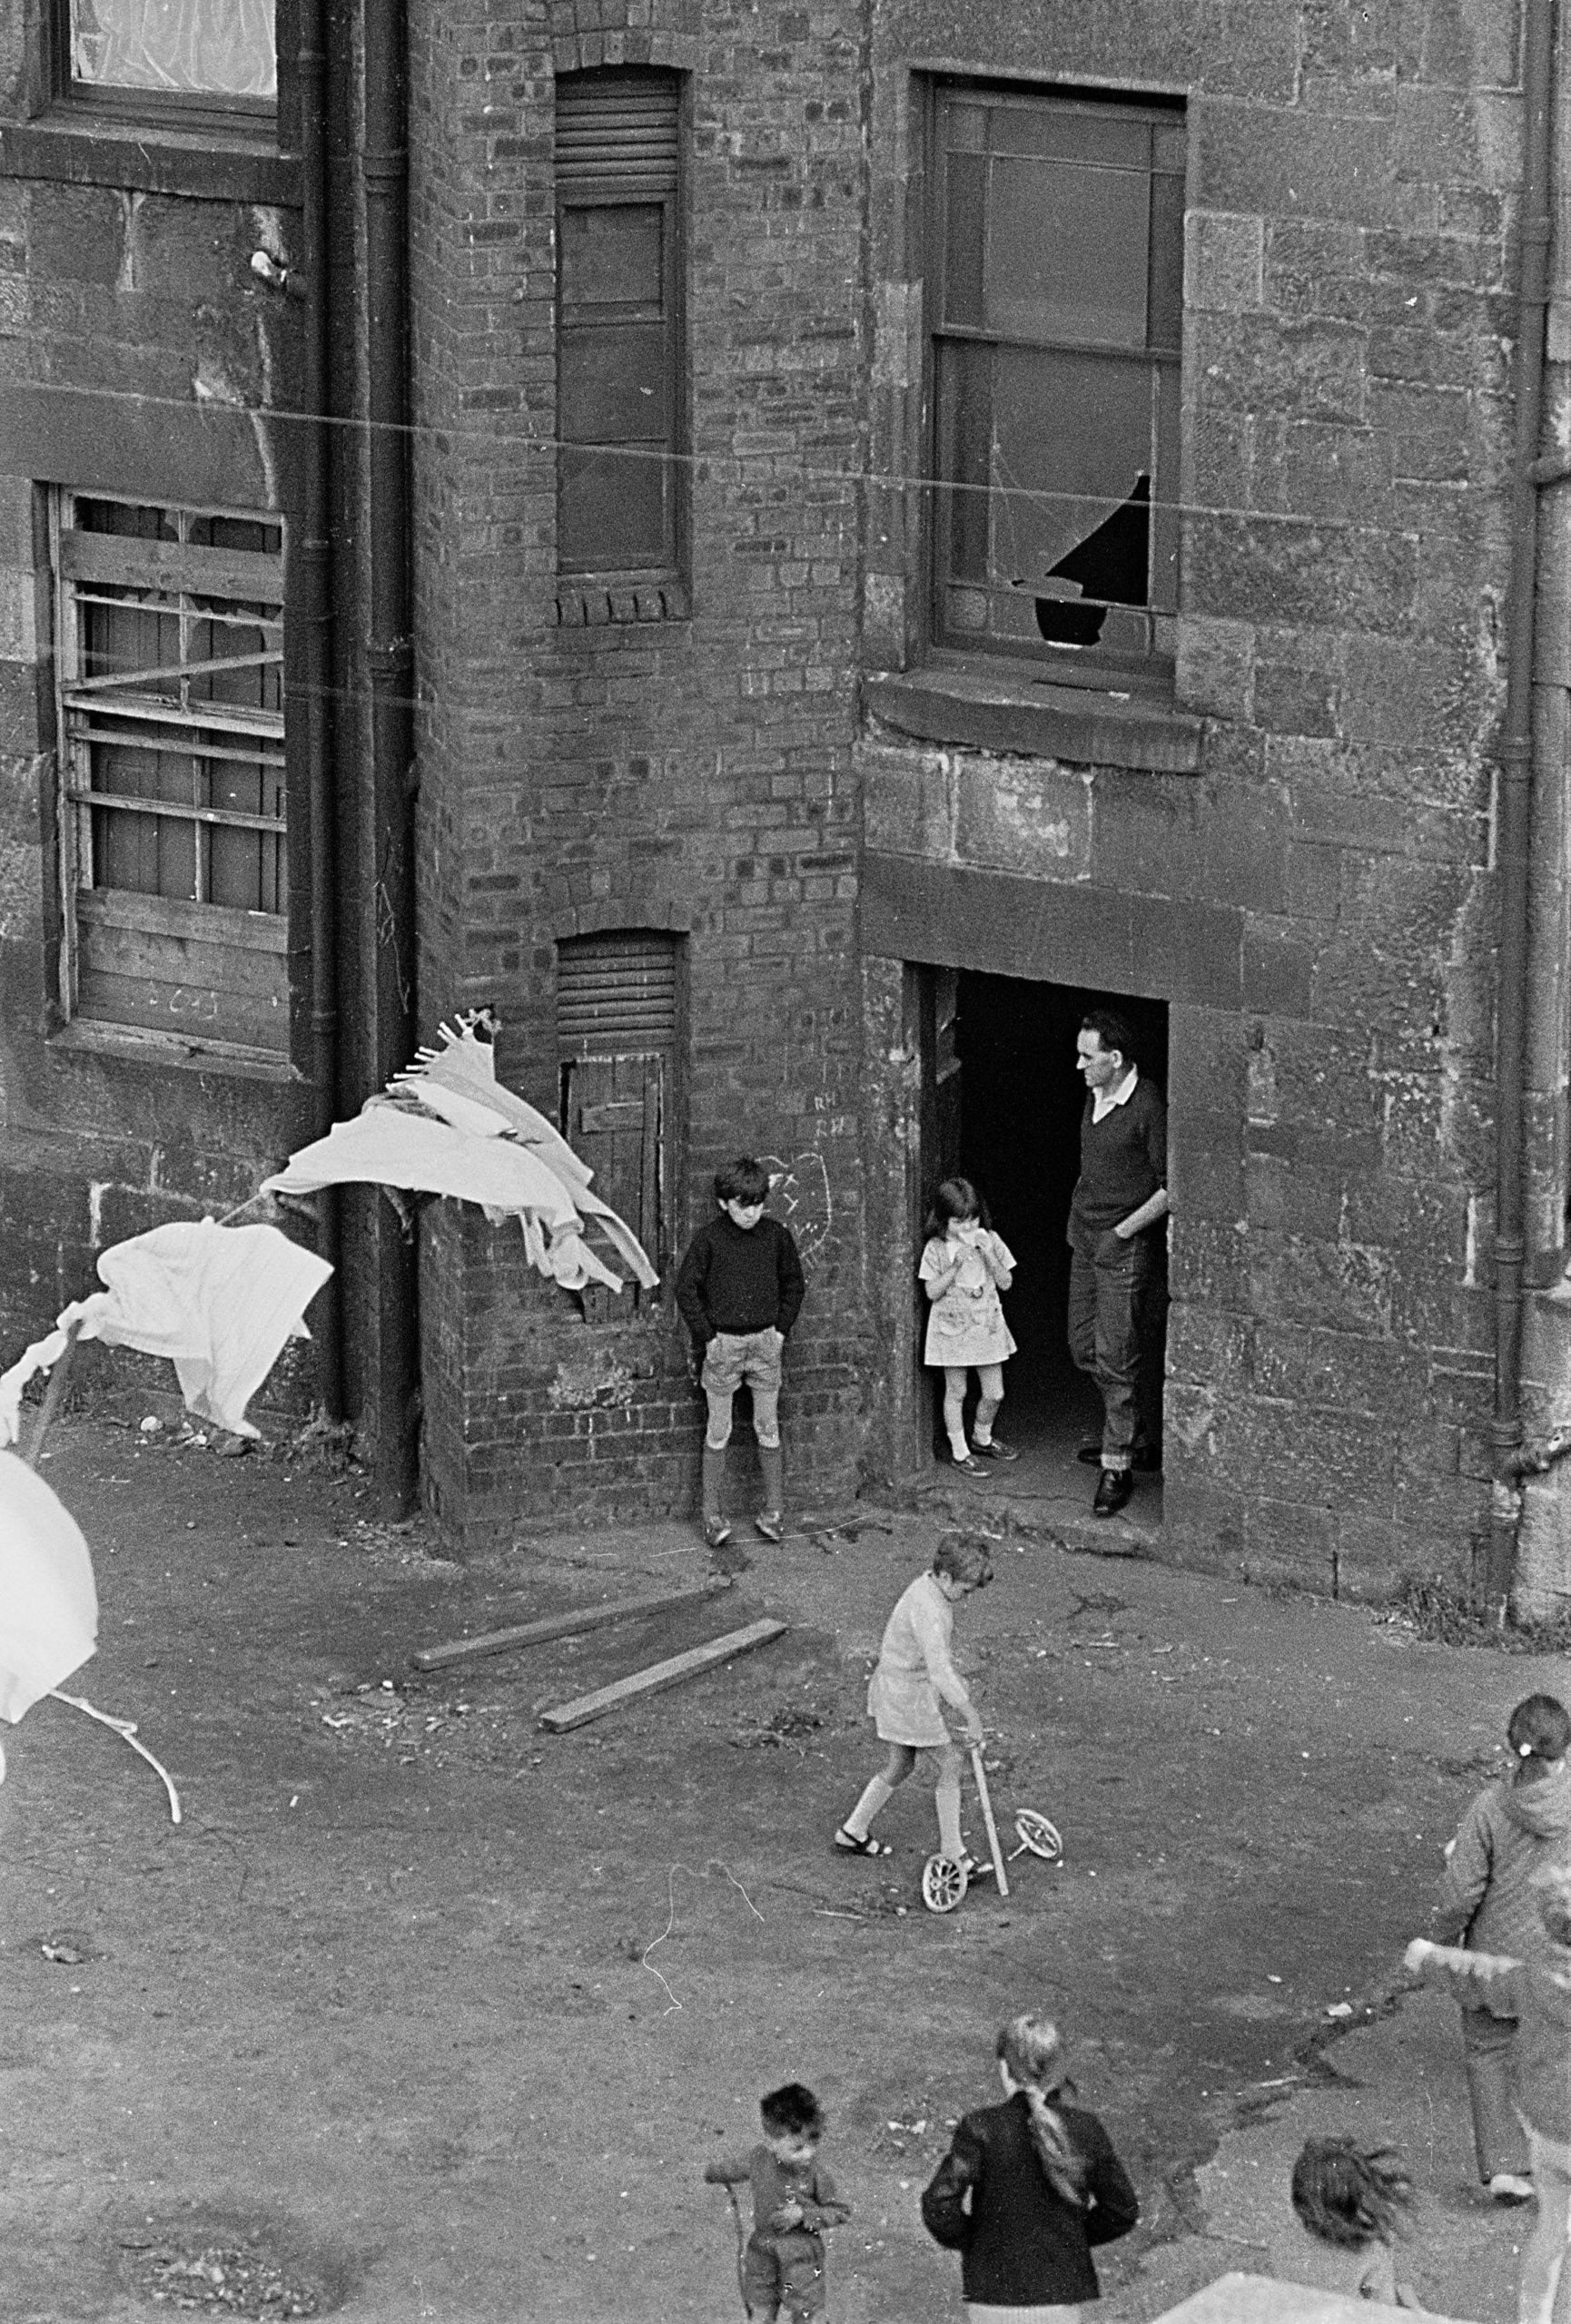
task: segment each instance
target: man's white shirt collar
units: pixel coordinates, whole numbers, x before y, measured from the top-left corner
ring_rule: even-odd
[[[1109,1090],[1099,1090],[1092,1093],[1093,1124],[1103,1118],[1111,1110],[1128,1102],[1138,1082],[1138,1067],[1131,1063],[1121,1084],[1115,1092]]]

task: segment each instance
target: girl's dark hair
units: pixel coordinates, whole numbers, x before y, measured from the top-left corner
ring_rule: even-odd
[[[1362,2250],[1375,2240],[1386,2241],[1413,2202],[1412,2181],[1392,2149],[1363,2150],[1349,2138],[1309,2139],[1296,2161],[1290,2181],[1293,2209],[1306,2230],[1320,2241],[1345,2250]]]
[[[769,1174],[756,1158],[744,1155],[716,1174],[714,1183],[716,1200],[722,1204],[732,1199],[747,1205],[766,1200],[770,1184]]]
[[[1507,1740],[1519,1761],[1532,1758],[1552,1763],[1565,1757],[1571,1745],[1571,1715],[1556,1698],[1538,1692],[1519,1702],[1512,1712],[1507,1729]]]
[[[924,1228],[924,1237],[943,1239],[951,1220],[976,1217],[984,1228],[991,1229],[991,1218],[987,1205],[970,1180],[957,1177],[944,1180],[937,1188]]]
[[[766,2132],[777,2135],[821,2134],[825,2118],[818,2101],[809,2087],[791,2083],[765,2094],[760,2104],[761,2120]]]
[[[997,2036],[996,2053],[1027,2100],[1031,2135],[1041,2168],[1051,2187],[1062,2200],[1080,2209],[1085,2206],[1086,2165],[1072,2144],[1064,2120],[1050,2102],[1058,2095],[1065,2077],[1063,2044],[1057,2028],[1050,2020],[1025,2014],[1010,2020]]]
[[[958,1531],[944,1533],[936,1546],[931,1571],[979,1589],[984,1587],[993,1579],[992,1545],[986,1535]]]

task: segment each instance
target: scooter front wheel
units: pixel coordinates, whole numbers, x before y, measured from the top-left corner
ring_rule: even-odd
[[[1015,1830],[1024,1848],[1046,1861],[1059,1861],[1063,1852],[1061,1835],[1050,1820],[1034,1811],[1023,1809],[1016,1816],[1014,1821]]]

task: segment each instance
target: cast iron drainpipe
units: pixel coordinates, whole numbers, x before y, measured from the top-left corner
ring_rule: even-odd
[[[359,154],[365,214],[368,320],[366,491],[369,574],[365,657],[371,700],[372,830],[378,887],[374,968],[375,1077],[380,1087],[413,1055],[415,1020],[415,934],[409,490],[406,187],[406,25],[404,0],[364,0],[364,133]],[[413,1245],[384,1236],[378,1321],[379,1489],[385,1515],[406,1515],[417,1494],[420,1370],[417,1250]]]
[[[300,409],[301,537],[294,549],[295,607],[303,635],[305,668],[303,709],[307,738],[311,955],[310,1010],[312,1134],[325,1137],[336,1118],[338,1046],[333,769],[330,695],[331,586],[328,508],[328,350],[331,287],[329,281],[323,0],[300,0],[299,95],[301,117],[303,306]],[[315,1304],[311,1324],[321,1400],[330,1419],[341,1417],[343,1403],[341,1209],[335,1189],[319,1195],[318,1251],[334,1268]]]
[[[1524,151],[1518,321],[1513,373],[1516,413],[1511,561],[1507,639],[1507,694],[1502,739],[1496,753],[1499,771],[1497,852],[1500,889],[1496,1060],[1497,1177],[1495,1399],[1491,1434],[1495,1471],[1486,1578],[1486,1607],[1501,1627],[1506,1621],[1514,1579],[1522,1498],[1517,1459],[1522,1442],[1521,1375],[1525,1232],[1524,1136],[1528,953],[1528,873],[1533,746],[1533,694],[1540,478],[1536,473],[1542,414],[1551,219],[1549,212],[1550,119],[1556,0],[1528,0],[1523,31]]]

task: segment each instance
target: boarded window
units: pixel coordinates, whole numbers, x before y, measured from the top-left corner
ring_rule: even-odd
[[[282,1053],[287,1049],[285,765],[282,686],[283,547],[281,519],[63,495],[57,502],[54,548],[59,608],[58,676],[65,907],[65,1005],[74,1015]]]
[[[1047,659],[1070,676],[1082,661],[1136,668],[1170,651],[1177,601],[1179,369],[1182,284],[1183,120],[1175,109],[948,88],[937,94],[932,272],[934,639],[943,645]]]
[[[561,1129],[580,1157],[595,1173],[595,1188],[632,1226],[662,1275],[669,1264],[670,1194],[676,1174],[680,940],[657,931],[629,931],[567,940],[558,946],[557,1015]],[[632,1285],[617,1298],[600,1290],[585,1293],[586,1311],[591,1321],[613,1320],[627,1312],[627,1298],[641,1306],[659,1296]]]
[[[273,0],[67,0],[70,79],[73,88],[85,92],[138,92],[163,100],[211,99],[248,101],[269,108],[277,97],[277,67]]]
[[[675,573],[681,556],[680,421],[682,401],[678,184],[678,75],[657,71],[605,70],[561,77],[557,83],[556,169],[558,271],[558,563],[562,575],[658,578]]]

